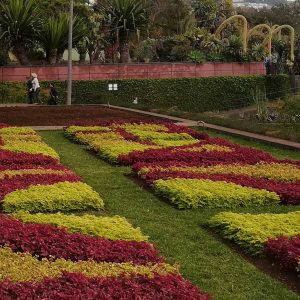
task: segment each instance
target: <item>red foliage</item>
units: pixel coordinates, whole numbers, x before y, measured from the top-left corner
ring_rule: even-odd
[[[61,258],[68,259],[73,261],[86,260],[92,259],[98,262],[114,262],[118,263],[127,262],[131,262],[139,264],[146,264],[150,262],[160,262],[164,259],[158,255],[158,251],[148,242],[125,241],[119,240],[113,241],[98,237],[93,237],[77,233],[70,234],[64,229],[55,227],[49,224],[30,224],[32,223],[23,224],[20,220],[10,219],[4,216],[0,216],[0,246],[8,245],[14,252],[28,252],[40,259],[43,258],[56,259]]]
[[[73,175],[69,174],[65,175],[51,174],[38,174],[34,175],[20,175],[12,177],[6,177],[0,181],[0,200],[2,200],[7,194],[20,189],[26,189],[31,186],[38,185],[49,185],[61,182],[76,182],[81,181],[80,177],[74,174]]]
[[[136,276],[128,277],[122,276],[115,278],[111,277],[105,278],[98,277],[90,278],[78,273],[69,273],[65,272],[61,277],[55,278],[45,278],[43,281],[35,283],[17,283],[15,284],[8,280],[0,282],[0,297],[2,300],[17,299],[31,299],[40,300],[44,299],[55,300],[77,300],[81,299],[88,300],[97,300],[101,299],[106,300],[118,299],[127,300],[167,300],[171,299],[176,300],[207,300],[213,297],[208,294],[201,293],[199,289],[184,279],[179,275],[175,274],[161,275],[157,274],[152,278],[145,276]]]
[[[275,161],[271,154],[252,148],[235,146],[235,149],[231,152],[205,151],[197,152],[185,151],[186,145],[185,148],[181,147],[177,147],[164,149],[150,149],[143,151],[138,151],[132,152],[126,155],[119,156],[119,161],[124,164],[131,165],[138,162],[147,162],[170,161],[174,161],[194,163],[212,165],[223,163],[240,163],[255,164],[261,161]],[[199,146],[204,144],[197,143],[189,147],[194,147]]]
[[[271,238],[266,242],[265,247],[265,253],[273,258],[280,267],[283,268],[295,270],[295,268],[299,266],[298,264],[300,260],[300,235],[291,239],[285,236],[281,236],[278,238]]]
[[[38,154],[21,153],[5,150],[1,150],[0,153],[0,166],[9,166],[9,168],[21,167],[21,166],[30,164],[33,165],[38,166],[55,165],[59,165],[59,161],[58,160],[51,157]]]

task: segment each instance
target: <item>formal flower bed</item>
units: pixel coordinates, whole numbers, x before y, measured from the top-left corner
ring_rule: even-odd
[[[239,146],[223,139],[215,138],[210,138],[206,135],[172,123],[152,121],[147,122],[138,121],[130,123],[120,122],[108,122],[91,126],[72,126],[65,129],[66,135],[81,143],[86,144],[103,158],[111,162],[120,164],[131,165],[134,172],[152,186],[156,193],[167,199],[179,208],[210,207],[229,207],[267,205],[280,203],[295,205],[300,204],[300,162],[276,159],[267,153],[253,148]]]
[[[178,265],[169,265],[154,246],[147,241],[148,237],[143,235],[139,228],[133,228],[126,219],[118,216],[110,217],[90,215],[66,215],[62,212],[79,211],[102,210],[104,206],[103,200],[91,187],[81,181],[81,178],[59,163],[57,152],[42,142],[41,138],[31,129],[10,127],[0,124],[0,198],[3,211],[13,215],[0,215],[0,299],[106,299],[110,298],[119,299],[211,299],[210,295],[203,293],[180,275]],[[103,134],[110,139],[122,140],[129,143],[130,133],[125,133],[120,124],[114,132],[106,127],[89,128],[86,132],[79,127],[86,139],[86,143],[90,143],[94,134]],[[151,143],[137,143],[140,148],[149,147]],[[45,214],[39,212],[59,212],[55,214]],[[117,154],[109,156],[117,158]]]
[[[95,210],[99,210],[103,209],[104,205],[103,201],[97,193],[89,186],[81,182],[81,178],[59,163],[58,155],[54,150],[44,143],[34,130],[28,128],[7,126],[0,128],[0,136],[2,144],[0,147],[0,200],[2,204],[3,211],[8,212],[15,212],[21,210],[25,210],[29,212],[36,212],[77,211],[89,209]]]
[[[99,218],[98,223],[90,223],[98,218],[94,216],[86,216],[81,218],[77,216],[49,215],[49,221],[55,223],[59,228],[49,224],[45,224],[48,216],[43,214],[33,215],[20,211],[16,216],[23,218],[27,223],[1,214],[0,219],[0,298],[9,299],[28,295],[37,298],[47,295],[47,299],[57,299],[57,295],[69,297],[81,295],[85,299],[99,299],[98,295],[105,298],[115,295],[123,295],[122,299],[133,299],[138,295],[144,299],[150,299],[150,295],[159,299],[169,299],[169,295],[175,299],[211,299],[210,295],[201,293],[198,288],[192,285],[179,274],[178,265],[173,266],[166,263],[152,244],[146,242],[139,230],[135,230],[123,219],[119,217],[103,219]],[[119,240],[113,233],[113,240],[109,237],[108,228],[109,224],[118,227]],[[96,236],[72,232],[89,231],[93,226],[103,227],[103,233],[98,229],[93,230]],[[128,232],[132,232],[132,238],[122,239],[122,225],[124,229],[124,235],[128,237]],[[77,220],[78,228],[74,227]],[[138,239],[134,239],[138,232]]]
[[[264,253],[274,259],[278,265],[285,268],[292,269],[298,269],[300,261],[300,211],[281,214],[270,214],[272,213],[254,215],[228,212],[222,212],[211,218],[209,225],[213,228],[222,233],[224,237],[233,241],[242,247],[248,252],[255,255],[260,255]]]

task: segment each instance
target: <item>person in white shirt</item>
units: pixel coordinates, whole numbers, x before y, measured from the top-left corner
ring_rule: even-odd
[[[40,89],[40,85],[38,80],[37,75],[36,73],[31,73],[32,79],[33,77],[32,84],[33,95],[34,101],[35,103],[39,103],[39,104],[41,103],[39,97]]]

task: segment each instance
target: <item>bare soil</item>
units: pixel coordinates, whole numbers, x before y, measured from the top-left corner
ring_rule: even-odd
[[[146,115],[136,113],[97,105],[73,105],[71,106],[6,106],[0,107],[0,123],[4,123],[16,126],[65,126],[77,124],[92,124],[103,121],[114,120],[159,119],[156,117],[150,117]]]

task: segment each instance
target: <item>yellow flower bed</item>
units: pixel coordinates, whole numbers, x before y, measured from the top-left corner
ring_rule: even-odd
[[[8,143],[3,146],[0,146],[0,149],[12,151],[17,152],[23,152],[33,154],[40,154],[52,157],[59,160],[59,156],[54,149],[53,149],[44,143],[42,142],[36,142],[18,141],[14,141]]]
[[[289,164],[271,163],[266,163],[262,162],[255,165],[240,165],[236,164],[228,165],[220,165],[204,167],[178,167],[174,166],[166,167],[155,167],[143,168],[140,170],[140,174],[144,174],[150,171],[181,171],[193,173],[206,174],[226,174],[241,175],[245,175],[258,178],[262,178],[275,180],[289,182],[296,181],[300,180],[300,168],[294,165]]]
[[[140,124],[134,123],[128,123],[124,124],[114,124],[113,123],[112,128],[123,128],[127,131],[130,132],[130,130],[134,130],[149,131],[154,132],[158,131],[162,131],[167,132],[169,129],[164,125],[158,124],[144,123]]]
[[[139,137],[142,140],[148,140],[156,142],[154,141],[157,140],[168,140],[172,141],[181,140],[193,140],[199,142],[199,141],[195,139],[190,135],[186,133],[170,133],[162,132],[148,131],[133,129],[131,130],[126,130],[130,133],[134,135]]]
[[[106,133],[94,133],[96,134],[91,133],[87,134],[81,133],[76,133],[74,137],[74,139],[83,144],[89,144],[95,141],[103,141],[107,140],[109,141],[113,140],[116,141],[121,140],[121,141],[125,139],[120,135],[120,134],[112,132],[108,132]]]
[[[195,147],[197,146],[184,149],[184,151],[189,152],[201,152],[205,151],[212,152],[231,152],[233,151],[230,147],[213,144],[206,144],[201,146]]]
[[[248,251],[254,254],[258,254],[261,253],[264,247],[264,243],[271,237],[279,237],[280,235],[284,235],[290,238],[295,236],[300,235],[300,211],[295,212],[276,214],[267,213],[263,214],[250,214],[248,213],[244,214],[240,213],[224,212],[218,214],[211,218],[209,222],[210,226],[215,228],[221,232],[226,238],[234,241]]]
[[[199,140],[177,140],[171,141],[173,140],[166,140],[156,139],[151,141],[155,143],[155,144],[164,147],[173,147],[184,146],[194,144],[199,142]]]
[[[221,181],[216,181],[197,179],[181,179],[176,178],[174,179],[162,180],[162,179],[154,181],[153,185],[155,190],[159,195],[168,199],[179,208],[195,208],[199,207],[210,208],[218,208],[216,207],[228,208],[240,206],[255,206],[279,204],[280,200],[279,196],[275,193],[260,189],[245,187],[232,183],[229,183]]]
[[[103,201],[98,194],[91,187],[84,183],[80,182],[61,182],[51,185],[40,185],[32,186],[27,189],[22,189],[14,191],[6,195],[3,200],[3,210],[8,213],[10,213],[22,210],[30,212],[55,212],[59,211],[64,212],[90,209],[99,210],[103,209],[104,205]]]
[[[28,253],[14,253],[10,248],[4,247],[0,249],[0,280],[9,279],[15,282],[36,282],[41,280],[46,277],[50,278],[59,277],[63,271],[72,272],[79,272],[89,277],[117,277],[123,275],[129,276],[133,275],[144,275],[150,277],[154,277],[155,273],[166,275],[169,273],[178,273],[178,267],[163,263],[143,265],[136,265],[132,263],[98,263],[92,260],[86,261],[73,262],[69,260],[62,259],[58,259],[54,261],[50,261],[47,259],[43,259],[40,261]]]
[[[133,228],[131,224],[123,217],[117,216],[109,217],[105,217],[86,214],[81,216],[71,215],[67,215],[59,213],[55,214],[31,214],[24,212],[20,212],[13,214],[13,217],[21,219],[24,222],[51,224],[57,227],[64,227],[69,233],[80,233],[95,236],[100,236],[112,240],[124,240],[147,241],[148,237],[144,236],[141,232],[140,228]]]
[[[112,130],[108,127],[104,126],[69,126],[65,131],[66,134],[68,135],[72,135],[79,131],[83,131],[81,132],[88,131],[99,131],[108,132]]]
[[[10,170],[6,170],[0,171],[0,180],[2,180],[6,177],[10,178],[15,176],[24,175],[37,175],[52,174],[61,175],[74,174],[70,171],[62,170],[64,171],[49,169],[44,169],[38,168],[36,169],[30,169]]]
[[[157,146],[146,145],[135,142],[124,140],[100,140],[96,140],[89,143],[90,150],[91,149],[99,153],[100,157],[101,157],[108,160],[112,162],[117,162],[119,156],[123,154],[127,154],[133,151],[143,151],[147,149],[151,149],[160,148]]]
[[[37,133],[34,130],[28,127],[3,127],[5,128],[0,128],[0,135],[3,134],[20,135],[18,134],[29,135],[34,135]]]
[[[42,140],[40,136],[36,134],[17,134],[11,133],[13,134],[0,134],[0,136],[2,140],[5,144],[10,143],[17,141],[21,141],[26,142],[30,141],[31,142],[41,142]]]

